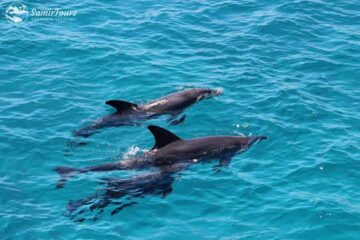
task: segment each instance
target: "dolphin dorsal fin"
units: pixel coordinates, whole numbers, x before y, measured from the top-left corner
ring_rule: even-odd
[[[131,109],[135,109],[135,111],[138,107],[138,105],[133,103],[128,102],[120,100],[110,100],[105,102],[107,103],[106,104],[111,106],[115,108],[118,112],[123,111],[124,111]]]
[[[152,150],[157,149],[159,149],[175,141],[181,140],[181,138],[180,138],[171,132],[163,128],[157,126],[151,125],[147,127],[151,132],[153,135],[155,139],[155,144],[152,149]]]

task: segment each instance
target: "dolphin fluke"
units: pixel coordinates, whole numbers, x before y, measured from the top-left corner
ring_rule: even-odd
[[[69,178],[75,175],[79,172],[79,169],[71,167],[56,167],[54,170],[60,174],[61,178],[58,182],[56,188],[63,188],[65,184]]]
[[[67,175],[72,174],[79,171],[78,170],[77,168],[69,167],[56,167],[55,170],[57,172],[61,175],[64,176],[62,175]]]

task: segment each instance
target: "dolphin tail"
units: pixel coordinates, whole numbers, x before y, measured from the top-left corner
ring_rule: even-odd
[[[79,170],[79,169],[71,167],[56,167],[55,170],[57,172],[62,176],[65,175],[67,176],[73,174],[80,171]]]
[[[91,125],[93,126],[88,126],[83,128],[79,130],[74,130],[72,133],[72,134],[74,137],[78,137],[87,138],[99,132],[99,129],[100,127],[96,125]]]
[[[58,182],[56,188],[60,188],[64,187],[65,184],[69,178],[77,174],[80,170],[76,168],[68,167],[56,167],[54,170],[58,173],[59,173],[61,178]]]

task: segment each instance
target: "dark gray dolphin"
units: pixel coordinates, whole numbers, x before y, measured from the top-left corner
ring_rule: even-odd
[[[198,88],[194,88],[178,92],[172,94],[141,105],[120,100],[110,100],[105,103],[115,108],[116,112],[99,119],[92,124],[72,133],[75,136],[84,137],[88,137],[96,133],[101,129],[109,127],[113,127],[137,125],[142,121],[160,116],[161,115],[170,115],[169,122],[172,124],[178,124],[185,120],[185,115],[176,120],[178,115],[182,113],[186,108],[207,97],[215,96],[221,94],[222,90],[217,90]]]
[[[172,185],[176,179],[176,175],[175,174],[187,168],[190,165],[186,163],[180,163],[162,167],[155,171],[138,175],[128,178],[107,178],[103,179],[103,187],[97,190],[95,194],[82,199],[69,201],[66,215],[70,217],[73,221],[81,222],[85,220],[97,220],[108,205],[112,204],[116,206],[114,210],[110,213],[113,215],[119,212],[124,208],[132,206],[137,203],[136,199],[151,195],[161,195],[163,199],[168,196],[172,191]],[[89,217],[87,213],[91,211],[95,214],[93,217]]]
[[[254,143],[268,138],[265,136],[214,136],[185,140],[180,138],[168,130],[155,126],[150,126],[148,127],[155,139],[155,144],[151,150],[139,156],[117,162],[82,168],[60,167],[54,168],[62,177],[57,187],[62,187],[68,178],[80,173],[103,171],[125,170],[142,169],[152,167],[162,167],[182,163],[193,164],[199,162],[205,162],[214,159],[219,159],[219,163],[216,167],[217,171],[223,166],[227,166],[234,155],[245,151]]]
[[[66,172],[72,174],[90,171],[108,171],[122,169],[132,169],[143,168],[149,166],[157,166],[154,171],[147,173],[141,174],[128,178],[104,178],[104,187],[100,189],[93,195],[82,199],[69,201],[67,208],[68,212],[67,214],[72,220],[81,222],[87,219],[93,220],[97,220],[108,205],[113,204],[116,206],[111,215],[118,213],[124,208],[132,206],[137,203],[137,198],[141,198],[149,195],[160,195],[164,198],[172,192],[172,186],[178,174],[192,165],[198,162],[204,162],[211,159],[220,159],[216,169],[219,170],[219,167],[229,164],[231,157],[237,153],[242,152],[249,148],[254,142],[266,139],[265,136],[246,137],[228,136],[209,137],[187,140],[183,140],[167,130],[154,126],[149,126],[150,131],[154,134],[155,140],[155,144],[152,150],[141,156],[121,162],[107,164],[81,169],[66,168],[58,169],[59,172]],[[92,217],[85,214],[91,211],[96,215]]]

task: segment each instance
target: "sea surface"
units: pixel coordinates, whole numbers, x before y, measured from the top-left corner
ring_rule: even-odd
[[[19,25],[10,24],[4,14],[11,1],[1,1],[0,42],[0,239],[197,239],[347,239],[360,239],[360,4],[359,0],[223,1],[208,0],[190,1],[97,1],[67,1],[23,1],[29,12],[28,20]],[[103,213],[92,211],[85,213],[86,220],[77,223],[67,213],[68,201],[87,197],[102,189],[101,179],[108,176],[124,178],[144,172],[120,172],[84,174],[72,179],[61,190],[55,187],[59,177],[53,168],[57,166],[84,167],[123,159],[148,151],[154,145],[153,137],[146,128],[149,123],[167,128],[184,139],[213,135],[268,135],[268,140],[256,144],[243,154],[235,156],[230,165],[219,172],[212,171],[216,162],[195,165],[179,174],[173,185],[173,192],[165,198],[158,195],[148,195],[138,199],[136,204],[111,215],[115,205],[106,206]],[[187,117],[184,123],[174,126],[169,125],[165,116],[136,127],[109,128],[85,140],[88,144],[76,144],[72,132],[113,111],[104,101],[118,99],[141,103],[181,90],[193,87],[206,87],[224,90],[222,95],[202,101],[185,111]],[[30,16],[31,9],[56,9],[79,11],[73,19],[40,19]]]

